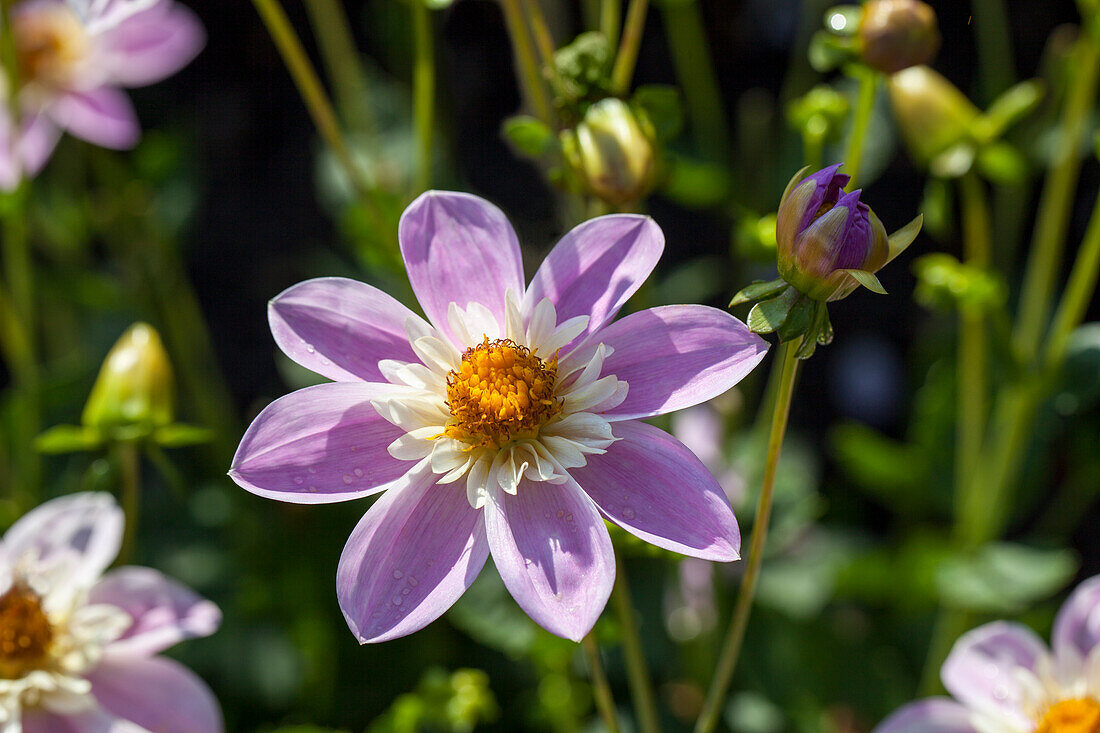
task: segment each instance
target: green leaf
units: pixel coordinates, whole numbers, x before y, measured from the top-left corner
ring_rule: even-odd
[[[1041,101],[1045,93],[1045,87],[1040,80],[1028,80],[1017,84],[1006,91],[992,103],[984,115],[980,116],[974,124],[971,133],[976,140],[981,143],[993,141],[1002,135],[1006,129],[1035,109]]]
[[[631,101],[633,106],[639,108],[651,125],[656,138],[660,142],[665,142],[675,137],[682,129],[684,122],[683,106],[679,90],[672,85],[643,85],[635,91]]]
[[[213,433],[208,428],[180,423],[176,423],[156,429],[152,439],[159,445],[166,448],[173,448],[184,447],[206,443],[212,441]]]
[[[504,136],[521,155],[537,159],[550,154],[558,150],[558,140],[552,129],[540,121],[530,116],[521,115],[509,118],[504,121],[502,131]]]
[[[688,158],[668,151],[665,159],[668,164],[668,176],[661,190],[670,199],[691,208],[702,209],[725,204],[732,189],[732,180],[729,172],[722,166]]]
[[[1063,549],[1039,549],[1019,544],[1003,542],[987,544],[972,555],[949,558],[942,563],[936,572],[936,586],[945,605],[970,611],[996,613],[1019,613],[1059,592],[1074,578],[1079,562],[1072,551]]]
[[[747,324],[751,330],[757,333],[771,333],[778,329],[786,319],[790,310],[794,305],[796,300],[803,296],[793,287],[786,290],[778,297],[757,303],[751,310],[748,316]]]
[[[888,237],[888,258],[887,262],[891,261],[907,249],[915,239],[921,230],[924,220],[924,213],[920,214],[903,227]]]
[[[817,302],[807,297],[802,297],[795,300],[782,324],[775,330],[782,342],[791,342],[805,334],[809,331],[813,319],[815,315]],[[812,343],[814,339],[806,339]]]
[[[728,307],[732,307],[741,304],[758,300],[767,299],[777,295],[789,285],[781,278],[770,281],[755,281],[748,286],[739,291],[730,302]]]
[[[855,46],[850,39],[839,37],[825,31],[817,31],[812,38],[808,51],[808,55],[811,66],[818,72],[823,73],[830,71],[855,58]]]
[[[441,10],[449,7],[453,4],[454,0],[421,0],[425,6],[432,10]]]
[[[930,508],[930,496],[922,490],[928,470],[928,463],[920,447],[893,440],[864,425],[857,423],[844,423],[832,429],[829,436],[831,451],[844,473],[851,478],[855,485],[892,510],[901,514],[927,513]]]
[[[864,287],[876,293],[883,295],[887,294],[887,292],[880,282],[875,274],[863,270],[855,269],[844,269],[842,271],[847,273],[859,282]]]
[[[983,147],[978,153],[977,166],[983,177],[992,182],[997,183],[1014,185],[1023,183],[1028,173],[1028,165],[1025,156],[1011,144],[1004,142],[996,142]]]
[[[929,170],[932,175],[939,178],[952,179],[961,177],[969,171],[973,165],[976,153],[973,144],[967,141],[959,143],[936,155],[929,162]]]
[[[1071,334],[1067,344],[1065,357],[1059,381],[1060,389],[1055,393],[1054,404],[1061,414],[1073,414],[1089,409],[1100,397],[1100,323],[1088,323],[1079,327]]]
[[[101,432],[93,428],[71,425],[59,425],[45,431],[35,438],[35,449],[39,452],[47,454],[56,454],[95,450],[103,447],[105,440]]]

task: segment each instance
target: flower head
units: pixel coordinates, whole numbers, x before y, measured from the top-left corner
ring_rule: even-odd
[[[729,501],[702,463],[674,437],[637,420],[694,405],[726,391],[762,359],[767,345],[729,314],[702,306],[667,306],[638,312],[613,323],[614,315],[653,270],[663,248],[663,234],[650,218],[630,215],[599,217],[575,227],[552,251],[529,284],[525,285],[517,236],[499,209],[474,196],[429,191],[407,209],[398,228],[402,254],[426,321],[372,286],[340,278],[315,279],[290,288],[272,301],[268,312],[276,342],[295,361],[335,381],[289,394],[261,411],[242,439],[229,475],[244,488],[263,496],[300,503],[343,501],[385,491],[360,521],[344,549],[337,575],[337,595],[350,628],[363,643],[411,634],[441,615],[469,586],[490,554],[511,594],[534,620],[558,635],[577,640],[590,630],[610,594],[615,564],[603,516],[658,546],[713,560],[736,560],[740,538]]]
[[[10,112],[1,112],[0,132],[0,164],[0,185],[11,189],[23,176],[34,175],[47,160],[62,130],[100,146],[124,150],[136,144],[141,130],[130,100],[119,88],[150,85],[175,73],[193,59],[205,42],[203,27],[191,11],[172,0],[24,0],[13,7],[11,14],[15,51],[17,88],[4,92],[5,102],[14,93],[23,127],[17,135],[11,132]]]
[[[1089,733],[1100,728],[1100,575],[1081,583],[1061,609],[1054,623],[1051,651],[1031,629],[1019,624],[997,621],[977,628],[960,637],[941,669],[941,681],[953,698],[930,698],[905,705],[877,727],[873,733]]]
[[[650,135],[646,133],[628,104],[621,99],[608,97],[590,106],[583,119],[575,130],[563,132],[563,148],[587,189],[594,195],[609,203],[617,205],[639,200],[653,188],[657,178],[656,149]]]
[[[839,164],[825,168],[800,180],[801,172],[792,179],[780,202],[776,228],[779,274],[788,283],[804,294],[817,301],[835,301],[845,297],[861,284],[883,292],[874,274],[904,249],[915,238],[919,220],[908,237],[909,224],[902,232],[907,232],[904,242],[888,236],[880,220],[860,198],[861,191],[843,192],[850,176],[838,173]]]
[[[67,496],[45,503],[18,520],[0,540],[0,729],[37,733],[60,730],[130,730],[171,730],[183,733],[215,733],[223,728],[216,699],[197,676],[175,661],[154,655],[179,641],[212,633],[221,621],[218,607],[150,568],[124,567],[102,574],[120,549],[123,514],[108,494],[87,493]]]
[[[174,387],[171,364],[157,331],[147,323],[136,323],[123,334],[107,355],[84,409],[83,419],[84,425],[107,430],[140,426],[146,430],[171,424],[173,417]]]
[[[892,74],[912,66],[929,63],[934,57],[940,46],[940,38],[934,9],[919,0],[869,0],[863,7],[857,33],[862,61],[885,74]]]

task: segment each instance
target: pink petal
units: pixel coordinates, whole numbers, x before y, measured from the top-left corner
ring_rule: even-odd
[[[1075,666],[1080,664],[1100,642],[1100,576],[1094,576],[1081,583],[1073,592],[1061,608],[1055,620],[1052,635],[1052,644],[1055,656],[1060,666],[1065,665]]]
[[[99,35],[98,61],[112,82],[121,86],[134,87],[155,83],[175,73],[193,60],[205,44],[205,32],[197,16],[183,5],[173,2],[160,2],[153,7],[130,17]]]
[[[504,583],[521,608],[536,622],[555,634],[578,642],[590,631],[604,608],[614,583],[615,561],[609,535],[595,506],[575,482],[552,484],[523,480],[514,496],[498,490],[484,507],[486,532],[494,561]]]
[[[302,366],[335,381],[386,381],[377,367],[384,358],[417,363],[417,357],[410,346],[405,324],[410,317],[423,324],[422,319],[392,297],[370,285],[346,278],[331,277],[309,280],[288,288],[270,302],[268,310],[270,326],[276,342],[288,356]]]
[[[181,584],[150,568],[140,567],[121,567],[108,572],[90,591],[89,602],[113,605],[127,612],[133,619],[133,623],[125,633],[107,648],[110,655],[129,654],[149,656],[186,639],[208,636],[220,626],[221,613],[217,606]]]
[[[590,315],[588,327],[581,337],[594,332],[612,319],[624,303],[635,293],[652,271],[661,255],[664,245],[664,233],[650,217],[635,215],[609,215],[585,221],[570,231],[547,256],[533,278],[526,296],[524,312],[530,313],[534,306],[544,298],[549,298],[556,308],[559,323],[576,316]],[[561,353],[568,353],[568,346]]]
[[[1021,708],[1021,690],[1015,673],[1018,668],[1034,670],[1039,661],[1048,656],[1046,646],[1032,630],[1020,624],[998,621],[971,630],[959,638],[941,669],[941,678],[945,688],[958,700],[972,709],[996,711],[1018,721],[1026,727],[1032,722]]]
[[[92,693],[105,710],[121,719],[135,723],[145,729],[159,733],[219,733],[224,729],[219,705],[212,692],[198,676],[176,661],[163,657],[107,657],[87,676],[92,685]]]
[[[57,125],[44,114],[33,114],[23,118],[23,132],[18,144],[19,154],[26,175],[34,176],[43,168],[51,156],[61,136],[61,132]]]
[[[4,536],[4,543],[8,556],[17,562],[24,553],[32,553],[43,561],[57,560],[68,556],[74,563],[69,581],[81,587],[90,587],[115,558],[120,548],[125,516],[110,494],[102,493],[78,493],[51,500],[32,510],[14,523]]]
[[[343,551],[337,573],[337,592],[341,609],[353,633],[363,643],[384,641],[409,634],[431,623],[452,606],[478,575],[489,553],[481,512],[470,507],[463,483],[436,485],[437,476],[424,466],[410,474],[408,482],[389,490],[372,506],[356,526]]]
[[[392,458],[386,448],[404,432],[378,415],[369,400],[384,393],[389,385],[351,382],[322,384],[296,391],[277,400],[264,409],[248,428],[238,448],[229,475],[241,487],[260,496],[295,503],[331,503],[361,497],[380,491],[390,482],[401,477],[413,464]]]
[[[722,488],[697,457],[680,442],[660,429],[640,422],[627,422],[615,424],[614,433],[620,440],[610,446],[605,454],[589,456],[587,466],[570,470],[571,476],[609,518],[628,531],[657,546],[684,554],[709,560],[730,561],[739,559],[740,535],[735,517]]]
[[[970,721],[970,710],[949,698],[929,698],[902,706],[874,729],[872,733],[977,733]]]
[[[454,302],[464,309],[471,301],[487,306],[500,323],[504,323],[506,289],[512,289],[519,298],[525,293],[521,255],[517,236],[504,214],[496,206],[478,197],[464,193],[429,191],[417,198],[403,213],[399,226],[400,247],[412,287],[428,319],[457,343],[447,319],[448,304]]]
[[[563,370],[571,363],[586,361],[601,342],[615,350],[604,362],[602,374],[612,374],[629,384],[625,401],[607,412],[605,417],[611,421],[650,417],[678,410],[712,399],[734,386],[762,360],[769,345],[734,317],[718,309],[695,305],[673,305],[649,309],[629,315],[594,334],[580,347],[563,361]]]
[[[103,86],[87,92],[71,91],[58,98],[50,111],[51,116],[62,127],[75,136],[97,145],[113,149],[128,149],[136,145],[140,137],[140,126],[130,100],[125,93],[112,87]]]

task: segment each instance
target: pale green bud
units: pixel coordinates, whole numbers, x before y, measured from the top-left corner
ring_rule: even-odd
[[[172,423],[174,404],[174,379],[168,356],[157,331],[146,323],[136,323],[127,330],[108,353],[83,411],[82,421],[85,426],[107,431],[125,429],[127,433],[142,434]]]
[[[972,127],[981,114],[977,107],[948,80],[927,66],[913,66],[891,76],[888,85],[895,118],[903,137],[917,162],[926,165],[938,155],[969,139]]]
[[[606,98],[590,106],[583,120],[572,133],[567,133],[564,148],[569,159],[581,177],[586,188],[594,195],[613,206],[638,201],[651,191],[656,181],[656,152],[651,137],[644,131],[637,118],[628,105],[619,98]]]

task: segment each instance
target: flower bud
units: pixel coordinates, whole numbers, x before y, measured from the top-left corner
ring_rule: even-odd
[[[866,64],[886,74],[892,74],[912,66],[928,63],[933,59],[941,44],[935,14],[930,6],[918,0],[870,0],[864,6],[858,29],[858,37],[861,58]]]
[[[969,139],[972,127],[980,116],[980,111],[947,79],[926,66],[913,66],[891,76],[888,85],[895,118],[905,141],[917,162],[926,165],[936,156]]]
[[[606,98],[589,107],[582,122],[566,137],[564,149],[571,162],[582,177],[585,187],[594,195],[612,205],[618,205],[639,200],[652,189],[656,179],[656,166],[654,145],[627,104],[618,98]]]
[[[860,190],[844,194],[843,189],[850,177],[837,173],[838,163],[799,181],[792,180],[780,203],[776,230],[779,274],[785,281],[813,300],[832,301],[845,297],[860,284],[881,289],[873,275],[891,258],[887,234],[880,220],[860,199]]]
[[[129,328],[116,343],[106,357],[83,412],[82,421],[85,426],[106,430],[127,429],[127,433],[140,434],[170,424],[173,419],[174,383],[171,365],[158,333],[149,324],[137,323]]]

